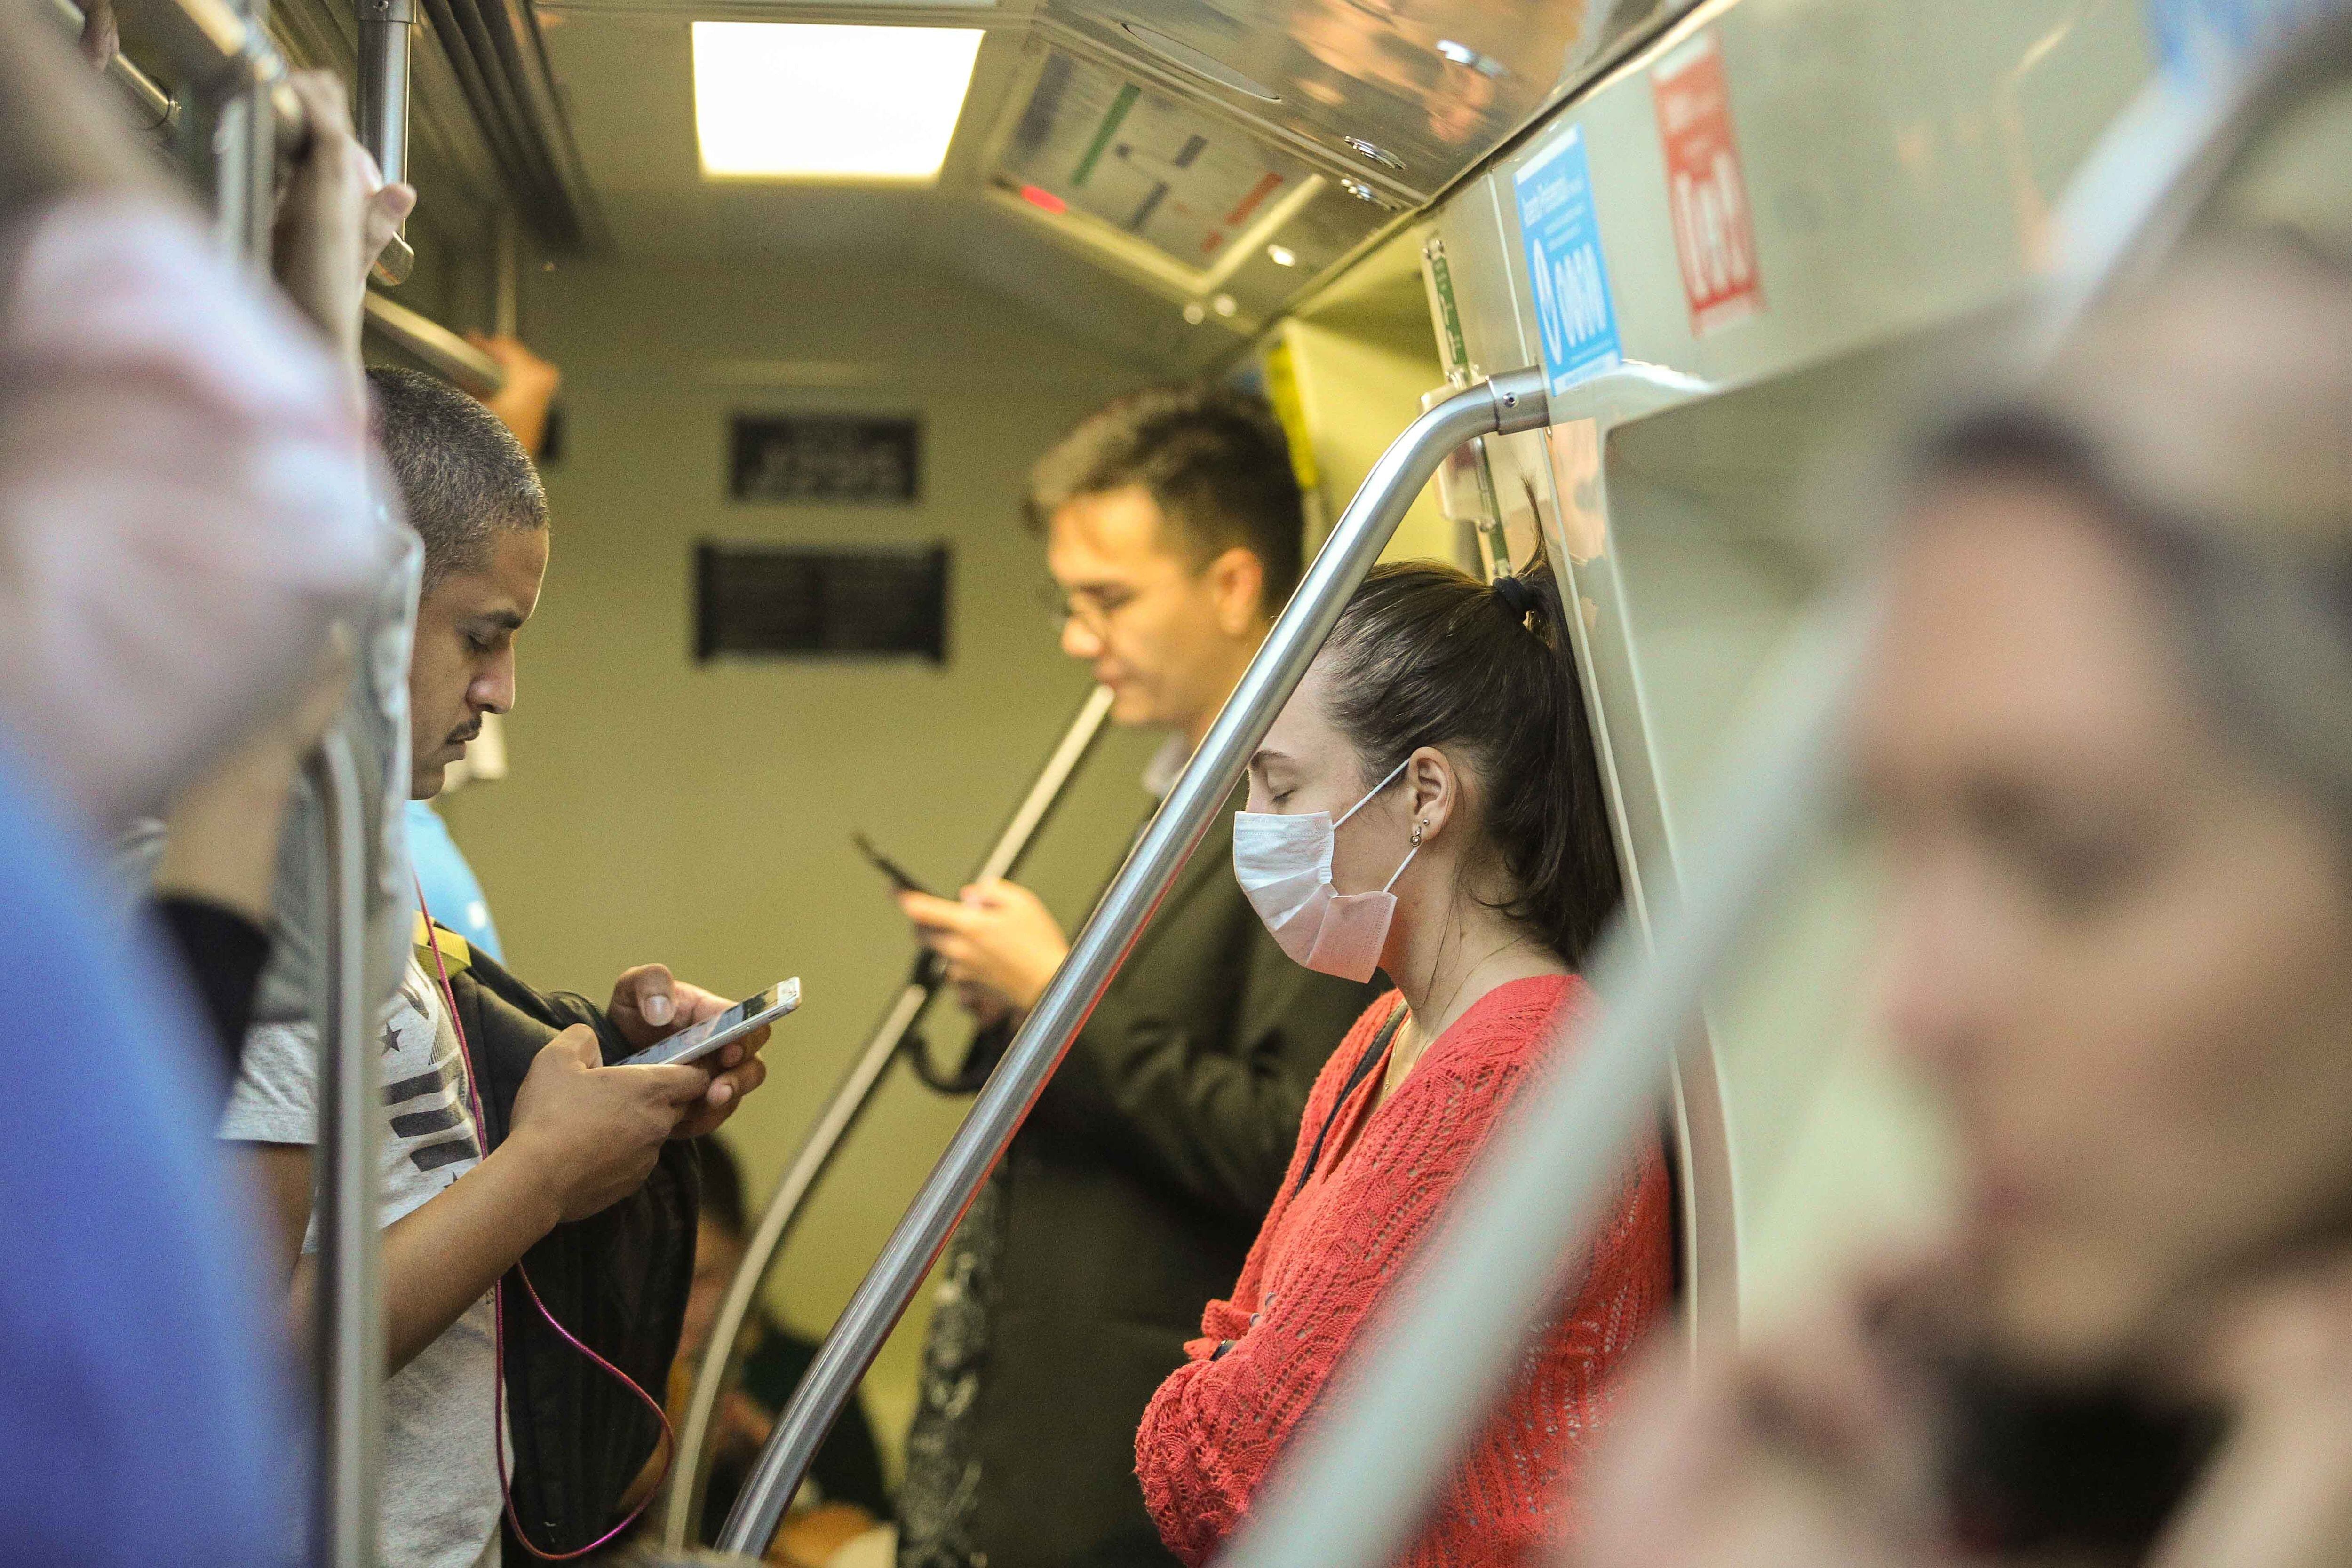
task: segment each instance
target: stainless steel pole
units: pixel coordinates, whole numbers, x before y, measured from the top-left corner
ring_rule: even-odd
[[[356,127],[362,143],[374,158],[386,183],[402,183],[407,179],[411,68],[415,26],[414,0],[357,0]],[[404,245],[389,248],[374,266],[373,274],[380,282],[394,285],[405,280],[415,256]]]
[[[382,1088],[365,1002],[366,862],[362,787],[351,743],[339,730],[328,733],[310,766],[327,825],[321,972],[325,979],[318,1012],[320,1070],[318,1187],[318,1312],[314,1330],[320,1437],[315,1479],[312,1561],[325,1568],[375,1568],[382,1434],[381,1391],[384,1363],[378,1214]]]
[[[504,375],[498,363],[462,337],[425,317],[372,290],[363,298],[364,323],[462,390],[480,397],[491,396],[504,384]]]
[[[178,114],[178,104],[155,81],[125,57],[117,52],[106,64],[106,75],[120,87],[125,97],[140,115],[138,128],[144,132],[158,132],[172,127]],[[84,8],[74,0],[51,0],[61,20],[79,36],[85,25]]]
[[[1548,422],[1543,374],[1531,370],[1510,372],[1459,392],[1423,413],[1384,453],[1334,528],[1208,735],[1074,943],[1072,950],[834,1328],[778,1423],[721,1534],[722,1550],[762,1552],[819,1446],[961,1218],[1182,865],[1223,808],[1252,752],[1304,674],[1355,589],[1444,455],[1472,437],[1537,428]]]
[[[926,965],[895,996],[880,1022],[845,1071],[767,1203],[713,1327],[682,1427],[664,1513],[663,1540],[667,1548],[681,1549],[699,1511],[700,1459],[709,1423],[725,1384],[735,1342],[776,1254],[797,1223],[803,1207],[938,988]],[[1115,695],[1109,687],[1094,687],[976,872],[974,882],[1010,875],[1102,731]]]

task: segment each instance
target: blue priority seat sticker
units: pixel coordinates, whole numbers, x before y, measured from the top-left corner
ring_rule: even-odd
[[[1572,385],[1617,367],[1622,361],[1581,126],[1573,126],[1538,152],[1515,172],[1515,190],[1549,392],[1556,396]]]

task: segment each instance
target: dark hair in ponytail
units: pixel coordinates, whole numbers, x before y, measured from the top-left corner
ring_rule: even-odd
[[[1514,888],[1500,909],[1535,933],[1571,965],[1580,963],[1622,895],[1620,880],[1591,734],[1556,583],[1541,553],[1527,570],[1496,589],[1444,562],[1418,561],[1376,566],[1344,610],[1326,646],[1332,718],[1358,750],[1368,779],[1384,775],[1422,745],[1446,747],[1471,764],[1478,779],[1483,832]]]

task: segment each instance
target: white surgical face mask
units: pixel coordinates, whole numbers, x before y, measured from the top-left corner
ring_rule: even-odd
[[[1236,876],[1245,894],[1286,954],[1308,969],[1360,982],[1369,980],[1376,970],[1397,904],[1391,889],[1418,852],[1417,841],[1380,892],[1338,894],[1330,880],[1337,830],[1396,779],[1410,761],[1410,756],[1336,821],[1328,811],[1291,814],[1238,811],[1234,819],[1234,859]]]

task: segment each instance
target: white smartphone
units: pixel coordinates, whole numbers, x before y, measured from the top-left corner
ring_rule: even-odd
[[[721,1014],[685,1029],[629,1057],[616,1065],[654,1065],[690,1063],[719,1050],[759,1028],[796,1009],[801,1000],[801,982],[795,977],[780,982],[733,1006]]]

